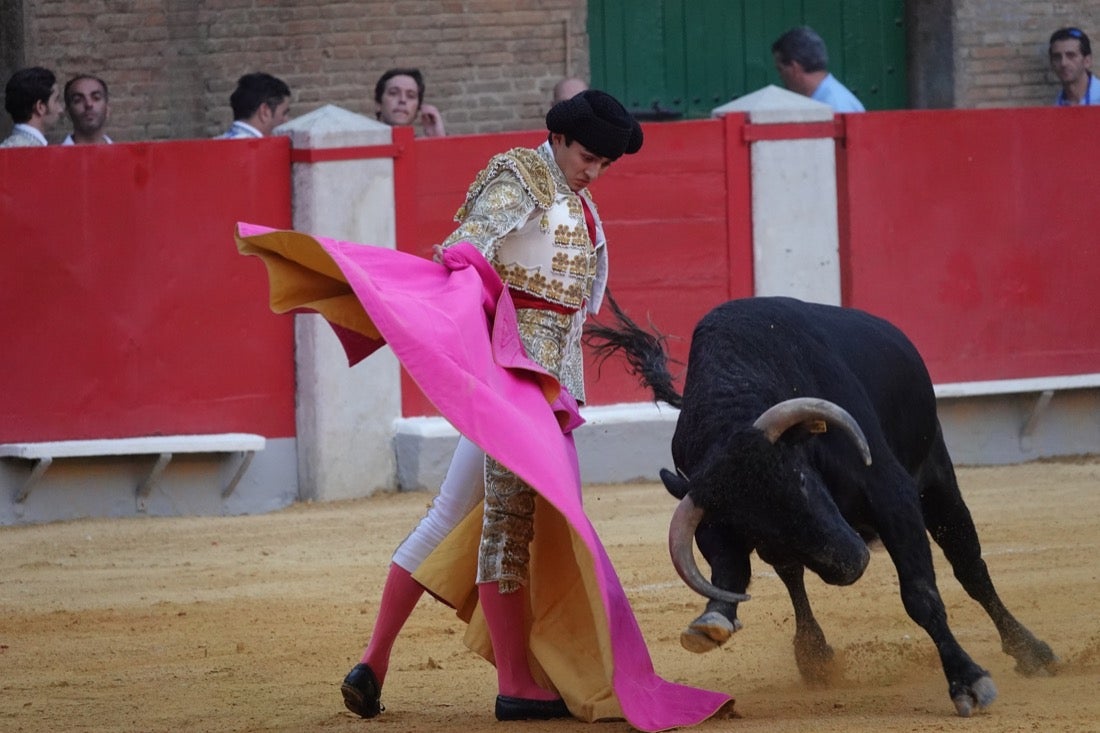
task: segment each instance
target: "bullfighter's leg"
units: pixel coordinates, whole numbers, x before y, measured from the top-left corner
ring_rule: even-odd
[[[926,631],[935,644],[949,685],[949,693],[959,715],[967,718],[975,708],[984,708],[996,699],[996,688],[987,671],[976,664],[954,637],[948,625],[945,607],[936,585],[930,545],[917,497],[917,489],[911,477],[899,466],[884,467],[880,461],[878,467],[892,473],[877,483],[898,485],[899,489],[889,506],[876,506],[876,522],[880,536],[896,567],[903,604],[909,616]]]
[[[392,649],[401,630],[425,590],[411,575],[442,540],[483,498],[484,454],[478,446],[463,436],[459,440],[439,492],[421,521],[395,551],[384,586],[378,612],[370,638],[360,660],[346,676],[341,686],[346,708],[366,719],[373,717],[385,710],[380,700],[382,686],[385,682]]]
[[[1049,645],[1037,638],[1010,613],[998,596],[981,553],[980,542],[970,513],[962,498],[947,450],[940,435],[918,477],[923,512],[929,533],[941,548],[951,565],[956,578],[971,597],[981,604],[993,621],[1000,635],[1003,651],[1016,659],[1016,671],[1027,676],[1056,672],[1059,662]]]
[[[834,653],[814,615],[808,599],[804,583],[804,566],[797,564],[782,564],[775,567],[776,572],[788,590],[794,610],[796,626],[794,640],[795,659],[801,676],[805,682],[812,683],[827,682],[835,670],[833,663]]]
[[[519,592],[528,582],[529,543],[534,538],[533,521],[536,494],[534,490],[491,456],[485,456],[485,509],[479,554],[477,579],[479,599],[486,618],[494,653],[500,695],[528,700],[552,700],[558,697],[554,692],[541,688],[531,674],[527,657],[527,630],[525,622],[525,594]]]
[[[738,546],[722,528],[703,522],[696,531],[696,541],[701,553],[711,568],[711,582],[720,588],[744,594],[751,578],[751,569],[748,550]],[[704,613],[691,622],[681,635],[681,644],[685,649],[697,653],[704,653],[718,648],[743,626],[737,616],[737,603],[715,600],[708,600]]]

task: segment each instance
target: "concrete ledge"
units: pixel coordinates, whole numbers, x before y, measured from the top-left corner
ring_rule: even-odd
[[[1016,380],[999,391],[988,391],[993,383],[966,383],[973,394],[965,394],[962,385],[943,385],[943,394],[938,400],[938,410],[949,450],[956,465],[993,465],[1025,462],[1039,459],[1100,453],[1100,384],[1093,386],[1092,375],[1065,378],[1052,395],[1045,398],[1031,393],[1048,389],[1052,383],[1041,380]],[[662,404],[636,403],[585,408],[581,411],[587,422],[576,433],[582,478],[586,484],[659,481],[659,469],[672,467],[670,445],[679,411]],[[436,491],[444,475],[458,435],[443,418],[408,418],[396,421],[395,436],[399,489]]]
[[[37,523],[90,517],[219,516],[261,513],[283,508],[299,500],[297,441],[293,438],[267,438],[255,436],[264,443],[240,477],[241,459],[227,453],[215,452],[187,453],[177,449],[144,496],[139,496],[135,487],[142,487],[160,459],[160,453],[74,456],[54,461],[23,501],[16,501],[27,480],[29,470],[25,459],[0,459],[0,526]],[[226,495],[225,489],[236,479],[233,490]],[[246,445],[255,445],[255,439],[250,438]]]
[[[625,404],[582,408],[581,413],[587,422],[575,432],[582,478],[587,483],[616,483],[659,480],[659,468],[672,466],[670,443],[679,411],[667,406],[650,403]],[[395,425],[395,450],[397,461],[398,485],[401,490],[438,490],[459,435],[443,417],[400,418]]]
[[[22,524],[87,517],[222,515],[258,513],[282,508],[303,498],[299,489],[297,447],[295,438],[268,439],[230,497],[210,487],[227,485],[237,466],[220,455],[179,454],[145,499],[144,512],[135,503],[135,487],[149,474],[151,457],[129,455],[76,457],[55,463],[30,496],[18,503],[13,501],[29,472],[24,462],[0,460],[0,525]],[[988,393],[986,383],[970,383],[971,396],[960,395],[948,389],[938,402],[940,418],[951,454],[957,465],[988,465],[1025,462],[1045,458],[1100,454],[1100,387],[1085,386],[1083,378],[1072,378],[1059,389],[1050,390],[1051,384],[1016,383],[1020,390]],[[672,466],[670,446],[678,411],[663,405],[640,403],[582,409],[587,423],[576,432],[582,475],[587,484],[659,480],[659,469]],[[394,443],[400,489],[437,491],[450,459],[458,434],[441,418],[411,418],[396,421]]]
[[[970,396],[956,396],[938,399],[939,417],[952,458],[957,465],[997,465],[1026,462],[1046,458],[1100,454],[1100,388],[1074,388],[1036,393],[1031,389],[1015,393],[977,394]]]
[[[1060,391],[1074,389],[1100,388],[1100,372],[1091,374],[1054,376],[1041,377],[939,384],[934,386],[937,399],[1023,393],[1030,392]]]
[[[0,457],[13,457],[31,459],[97,456],[102,455],[132,455],[166,453],[218,453],[262,450],[266,442],[263,436],[252,434],[225,433],[212,434],[149,436],[108,439],[74,440],[12,443],[0,444]]]
[[[144,511],[144,502],[176,453],[243,454],[242,459],[234,475],[222,490],[222,498],[228,498],[243,476],[257,451],[262,451],[266,443],[263,436],[252,434],[224,433],[208,434],[130,437],[125,438],[31,442],[0,444],[0,456],[35,461],[33,468],[14,498],[15,503],[22,504],[56,458],[158,455],[158,459],[136,491],[139,510]]]

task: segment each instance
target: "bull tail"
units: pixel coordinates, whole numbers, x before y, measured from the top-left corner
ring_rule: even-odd
[[[608,290],[607,297],[615,322],[612,326],[594,322],[585,325],[584,341],[595,353],[599,365],[616,352],[621,352],[630,366],[631,373],[638,378],[643,387],[652,390],[655,401],[662,401],[676,408],[681,408],[682,396],[673,386],[673,378],[668,368],[669,360],[666,345],[667,338],[651,326],[651,330],[644,329],[631,320],[621,309]]]

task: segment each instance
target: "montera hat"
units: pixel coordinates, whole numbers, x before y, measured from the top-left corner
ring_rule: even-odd
[[[643,135],[640,125],[618,100],[603,91],[589,89],[554,105],[546,115],[546,124],[549,132],[563,134],[579,143],[596,155],[615,160],[623,155],[636,153],[642,147]]]

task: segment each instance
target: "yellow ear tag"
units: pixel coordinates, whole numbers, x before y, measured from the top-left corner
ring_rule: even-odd
[[[818,434],[827,432],[827,423],[823,420],[818,419],[809,422],[807,427],[810,433]]]

